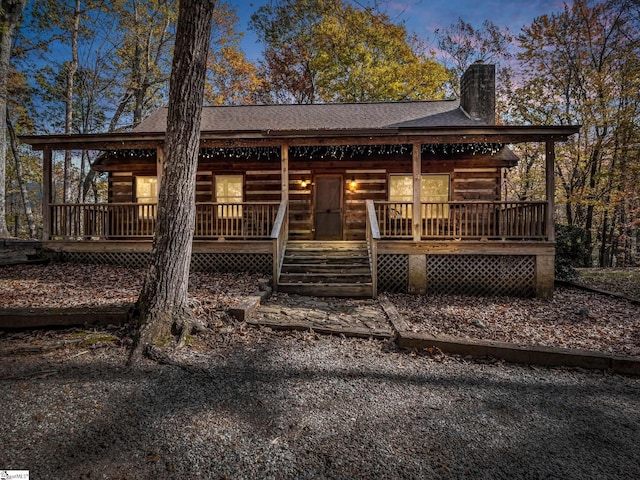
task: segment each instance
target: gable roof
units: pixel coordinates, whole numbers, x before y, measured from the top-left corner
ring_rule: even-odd
[[[201,131],[206,132],[293,131],[300,132],[326,130],[369,130],[391,128],[412,128],[444,126],[477,126],[486,125],[481,121],[471,120],[459,106],[459,100],[448,101],[426,101],[330,104],[294,104],[227,106],[216,106],[202,107]],[[167,108],[161,108],[153,113],[132,130],[137,133],[157,133],[166,131]]]
[[[459,100],[427,101],[333,104],[293,104],[203,107],[200,140],[203,146],[238,146],[319,145],[389,144],[406,143],[512,143],[550,141],[566,141],[569,135],[579,132],[579,126],[569,125],[556,126],[532,125],[488,125],[482,121],[471,119],[460,106]],[[19,138],[36,150],[53,149],[80,149],[99,150],[157,148],[165,143],[167,108],[160,108],[131,131],[96,134],[23,135]]]

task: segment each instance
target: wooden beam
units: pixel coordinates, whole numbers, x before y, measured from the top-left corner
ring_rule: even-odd
[[[421,217],[421,200],[420,196],[421,192],[421,145],[413,143],[412,161],[413,183],[413,218],[412,222],[413,230],[413,241],[420,241],[421,237],[421,228],[422,224]]]
[[[546,142],[545,161],[546,197],[547,203],[546,221],[547,225],[547,237],[548,241],[553,242],[555,241],[555,226],[554,222],[555,200],[555,146],[553,141],[549,140]]]
[[[553,255],[555,248],[553,243],[546,242],[500,241],[425,241],[417,242],[400,240],[379,240],[378,245],[378,254],[404,254],[408,255],[419,254],[435,255],[440,254],[453,254],[460,255],[469,254],[492,255]]]
[[[336,130],[265,130],[237,131],[201,131],[201,146],[220,147],[252,146],[273,146],[282,145],[283,139],[289,145],[359,145],[465,143],[509,143],[563,141],[579,131],[580,126],[438,126],[426,128],[395,128]],[[60,150],[85,149],[90,150],[101,150],[143,148],[155,148],[164,144],[165,132],[124,132],[122,133],[66,135],[28,135],[20,136],[21,141],[31,145],[33,150],[42,150],[49,148]]]
[[[48,252],[77,252],[94,253],[98,252],[113,253],[121,253],[151,252],[152,242],[150,238],[146,240],[91,240],[87,241],[59,240],[43,242],[43,249]],[[252,241],[236,240],[220,241],[216,239],[212,240],[197,240],[193,242],[193,253],[207,253],[268,254],[272,253],[272,240],[258,240]]]
[[[43,240],[46,241],[50,239],[51,233],[51,210],[50,206],[52,199],[52,152],[50,148],[45,148],[43,151],[43,181],[42,204],[43,230]]]
[[[409,134],[402,132],[397,135],[383,134],[371,135],[363,134],[324,136],[313,133],[299,137],[293,136],[288,138],[265,136],[259,133],[237,138],[222,137],[201,138],[200,148],[211,147],[278,147],[285,139],[289,146],[327,146],[392,145],[419,143],[423,144],[492,143],[514,144],[531,142],[566,141],[571,134],[539,132],[541,131],[517,132],[457,133],[453,130],[448,132],[426,134],[417,132]],[[20,137],[35,150],[43,150],[47,148],[58,150],[87,150],[96,151],[142,149],[153,149],[164,145],[164,139],[133,139],[128,140],[116,139],[110,140],[106,137],[98,141],[77,136],[71,139]]]

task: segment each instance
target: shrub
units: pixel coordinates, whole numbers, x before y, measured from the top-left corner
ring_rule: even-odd
[[[556,234],[555,276],[559,279],[564,280],[570,280],[576,278],[578,274],[575,268],[582,266],[586,253],[585,243],[586,233],[584,229],[578,226],[573,225],[555,224]]]

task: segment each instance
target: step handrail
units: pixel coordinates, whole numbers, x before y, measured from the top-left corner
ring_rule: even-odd
[[[273,291],[277,292],[278,285],[288,237],[288,199],[283,199],[280,204],[280,206],[272,229],[271,236],[273,247]]]
[[[371,270],[372,292],[372,297],[377,299],[377,243],[380,238],[380,234],[378,222],[373,200],[369,199],[365,201],[366,211],[366,238]]]

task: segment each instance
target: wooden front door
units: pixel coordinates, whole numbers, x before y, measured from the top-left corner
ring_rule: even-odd
[[[320,175],[315,177],[315,200],[314,223],[315,233],[314,238],[317,240],[342,240],[343,236],[343,195],[343,177],[340,175]]]

